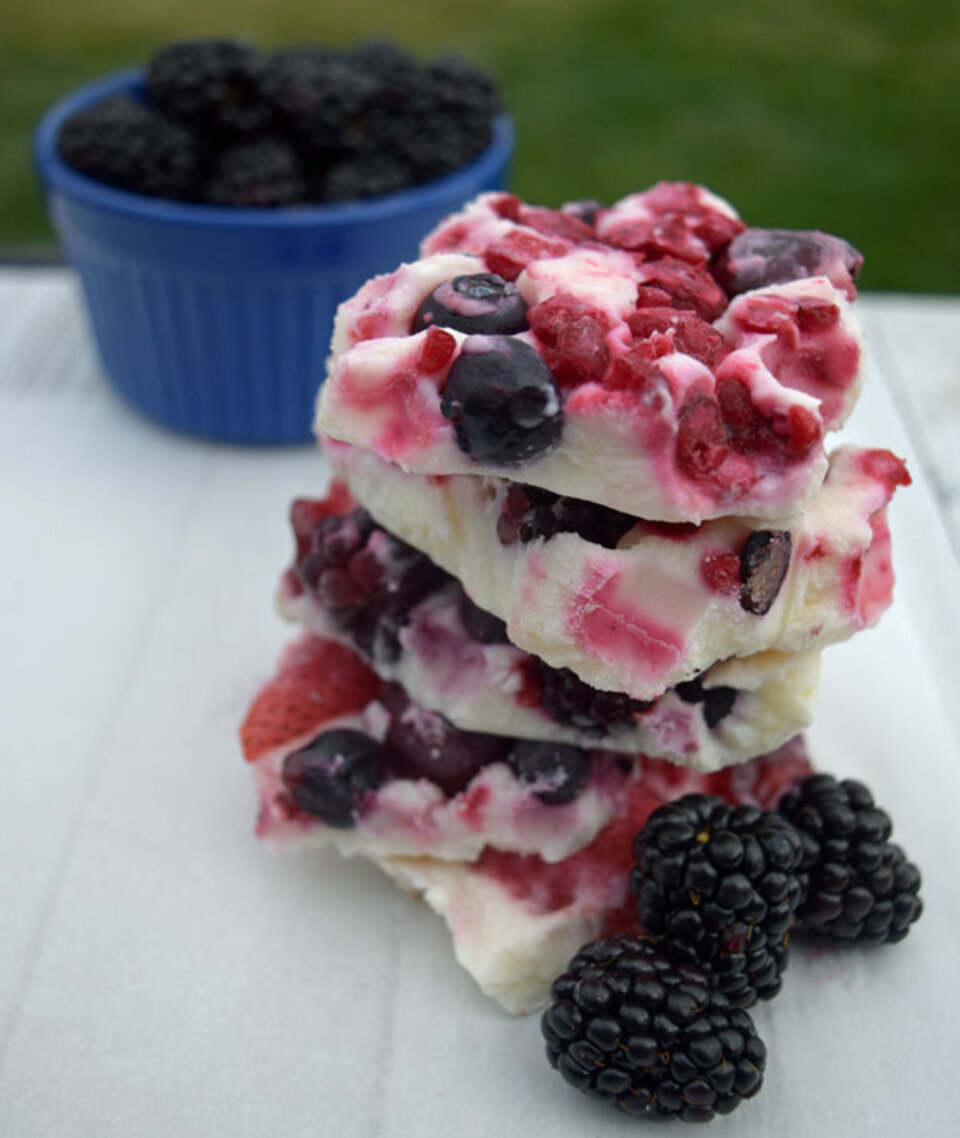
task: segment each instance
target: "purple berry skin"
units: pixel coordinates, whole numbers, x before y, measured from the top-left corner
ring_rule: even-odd
[[[863,262],[863,255],[845,240],[818,231],[748,228],[736,236],[714,264],[713,275],[728,294],[733,296],[750,290],[814,276],[826,276],[837,287],[850,294]]]
[[[537,352],[524,342],[507,336],[475,335],[465,339],[460,354],[450,368],[441,399],[441,412],[453,423],[457,443],[461,450],[479,463],[508,467],[520,466],[549,452],[559,442],[564,422],[561,397],[553,376]]]
[[[527,306],[519,294],[516,284],[506,282],[496,274],[482,273],[457,277],[436,287],[418,308],[411,331],[416,333],[428,327],[450,328],[468,334],[512,335],[528,329]]]

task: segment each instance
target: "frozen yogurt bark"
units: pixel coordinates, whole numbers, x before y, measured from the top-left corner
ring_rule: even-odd
[[[438,712],[461,729],[667,758],[705,772],[769,752],[804,729],[812,720],[819,670],[819,652],[791,654],[772,652],[726,661],[651,701],[637,701],[619,693],[596,691],[567,669],[556,669],[510,644],[504,623],[471,603],[458,582],[382,529],[336,485],[325,500],[297,500],[290,511],[297,545],[294,563],[281,580],[278,603],[282,615],[317,635],[336,639],[363,655],[382,679],[399,683],[419,705]]]
[[[625,811],[607,825],[587,847],[562,862],[549,864],[539,858],[488,850],[474,863],[413,859],[386,859],[378,863],[395,881],[419,896],[444,919],[451,934],[456,958],[484,992],[512,1014],[531,1012],[546,1002],[550,984],[582,946],[602,935],[639,930],[629,893],[629,869],[633,862],[632,841],[653,809],[688,792],[716,794],[729,801],[770,809],[785,789],[812,771],[801,738],[796,738],[773,753],[712,776],[697,775],[655,760],[642,759],[643,771],[631,787]]]
[[[338,311],[328,377],[317,400],[317,432],[370,450],[407,471],[429,474],[497,475],[653,520],[692,522],[733,514],[775,518],[795,511],[814,494],[826,470],[823,435],[844,423],[862,383],[861,335],[850,308],[860,256],[841,240],[817,233],[746,229],[729,204],[695,185],[664,183],[592,215],[530,207],[508,194],[485,194],[425,239],[422,259],[369,282]]]
[[[486,848],[539,856],[545,863],[561,860],[588,844],[611,819],[624,812],[629,785],[639,769],[635,760],[612,752],[512,739],[505,736],[463,731],[411,701],[399,685],[382,683],[357,655],[338,643],[307,634],[285,651],[276,675],[257,695],[240,730],[244,753],[253,770],[260,797],[258,835],[274,846],[333,845],[344,855],[473,860]]]
[[[590,686],[648,701],[727,659],[769,651],[802,653],[843,639],[875,623],[891,601],[893,582],[886,508],[897,486],[910,482],[903,463],[888,451],[844,446],[834,452],[826,480],[803,514],[767,524],[736,517],[716,519],[700,526],[656,524],[563,499],[498,478],[436,477],[407,473],[368,450],[331,442],[326,449],[334,469],[353,495],[387,531],[425,553],[432,562],[458,579],[473,602],[506,623],[509,641],[555,668],[568,668]]]

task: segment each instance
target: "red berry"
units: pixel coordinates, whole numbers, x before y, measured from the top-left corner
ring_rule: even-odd
[[[544,359],[559,384],[569,386],[602,381],[610,364],[610,352],[605,340],[606,333],[609,329],[609,321],[603,313],[570,297],[560,294],[529,310],[530,327],[544,344]]]
[[[339,482],[334,482],[330,485],[327,497],[321,500],[297,499],[292,502],[290,509],[290,520],[297,546],[297,558],[301,559],[309,552],[311,540],[317,523],[326,517],[348,513],[354,508],[355,503],[346,485]]]
[[[705,394],[689,398],[681,407],[678,417],[677,442],[677,464],[690,477],[696,479],[708,478],[717,472],[729,453],[719,409],[715,400]]]
[[[735,450],[743,454],[756,454],[768,452],[775,447],[776,441],[771,424],[753,404],[748,387],[737,379],[724,378],[717,384],[717,398],[728,440]]]
[[[716,594],[726,596],[738,595],[740,590],[740,559],[738,555],[723,549],[719,549],[706,552],[701,561],[700,568],[701,578],[709,589]]]
[[[797,323],[802,331],[818,331],[823,330],[836,324],[841,316],[838,306],[830,302],[811,298],[804,298],[799,300],[797,314]]]
[[[674,344],[674,350],[684,353],[700,360],[712,368],[719,362],[726,350],[726,344],[721,334],[693,313],[664,307],[639,309],[627,317],[627,324],[638,339],[646,339],[656,333],[669,334]]]
[[[379,689],[379,679],[355,653],[338,643],[307,634],[287,649],[281,660],[277,675],[261,690],[251,706],[239,732],[245,757],[251,763],[277,747],[294,742],[316,731],[326,722],[336,717],[362,710],[376,696]]]
[[[484,255],[487,268],[509,282],[514,282],[528,264],[537,260],[562,256],[567,252],[567,246],[563,242],[545,239],[532,233],[517,230],[508,234],[488,247]]]
[[[795,405],[788,410],[788,448],[791,458],[802,458],[816,445],[820,442],[822,435],[820,422],[817,416],[807,408]]]
[[[457,343],[453,336],[439,328],[431,328],[426,335],[418,357],[418,370],[429,374],[440,371],[447,365],[456,351]]]
[[[567,213],[546,208],[521,205],[518,212],[518,220],[523,224],[543,235],[577,243],[596,240],[596,236],[592,227],[580,219]]]
[[[674,307],[693,311],[707,321],[713,321],[722,314],[728,304],[726,295],[705,267],[699,264],[692,264],[674,257],[667,256],[643,264],[644,281],[646,286],[655,286],[667,292]]]

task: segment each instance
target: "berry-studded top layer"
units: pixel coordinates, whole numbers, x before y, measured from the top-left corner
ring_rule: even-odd
[[[790,652],[825,646],[874,623],[891,602],[893,577],[885,509],[896,487],[910,481],[902,462],[888,451],[841,447],[833,454],[827,478],[804,514],[764,525],[731,516],[695,526],[639,521],[596,508],[579,518],[578,503],[563,499],[538,503],[534,493],[504,479],[457,477],[438,478],[406,473],[367,450],[332,442],[327,449],[338,476],[381,524],[458,578],[473,601],[506,622],[510,641],[556,668],[569,668],[591,686],[647,701],[724,659],[772,649]]]
[[[816,696],[819,652],[770,653],[726,661],[650,702],[592,688],[567,669],[556,669],[510,644],[503,622],[473,605],[458,582],[375,524],[365,510],[346,503],[337,484],[326,500],[297,500],[290,511],[297,545],[294,564],[282,577],[278,601],[281,613],[319,636],[334,638],[362,653],[383,680],[399,682],[417,703],[442,715],[462,730],[664,757],[705,772],[770,751],[809,725]]]
[[[651,519],[694,522],[735,513],[768,518],[790,513],[811,496],[825,473],[823,435],[844,423],[861,384],[861,337],[850,311],[860,254],[838,239],[814,232],[747,229],[728,204],[697,186],[664,183],[598,211],[532,207],[507,194],[484,194],[425,239],[422,260],[370,281],[338,313],[329,374],[318,401],[317,430],[373,451],[409,471],[438,474],[504,474],[535,486]]]

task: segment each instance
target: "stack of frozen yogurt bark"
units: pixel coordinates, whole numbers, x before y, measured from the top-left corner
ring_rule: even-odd
[[[325,499],[298,499],[290,511],[297,552],[279,587],[281,612],[304,630],[251,708],[241,734],[261,791],[260,835],[274,844],[327,844],[369,858],[447,919],[458,958],[486,992],[514,1012],[542,1004],[550,982],[580,945],[602,933],[634,927],[628,884],[631,840],[653,808],[692,789],[766,807],[809,769],[800,733],[813,717],[821,649],[875,623],[891,600],[892,576],[886,505],[909,475],[891,452],[826,443],[849,415],[862,384],[862,340],[852,308],[861,256],[844,241],[818,232],[748,229],[729,204],[697,185],[664,183],[605,208],[590,202],[546,210],[502,193],[483,195],[424,239],[421,259],[371,281],[340,308],[315,426],[335,479]]]

